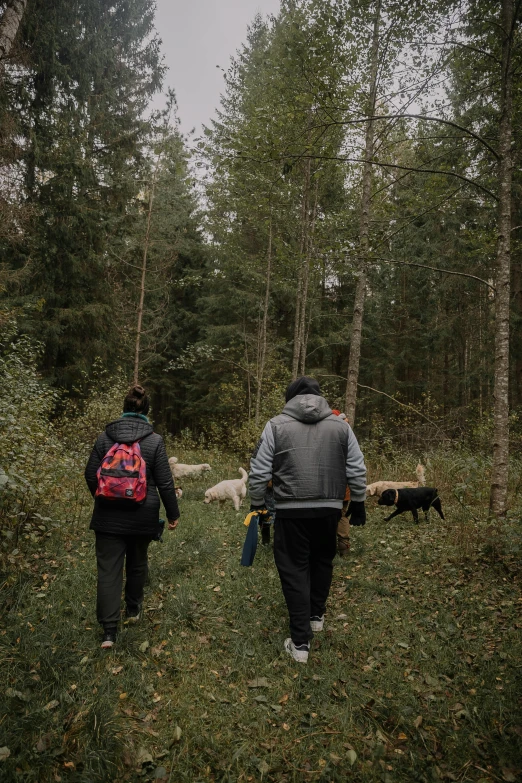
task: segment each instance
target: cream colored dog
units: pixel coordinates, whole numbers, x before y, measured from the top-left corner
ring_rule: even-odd
[[[207,463],[194,465],[179,463],[177,457],[171,457],[169,460],[170,469],[174,479],[179,479],[189,477],[199,477],[205,472],[211,470],[211,466]]]
[[[417,482],[404,482],[382,481],[375,482],[367,486],[366,490],[367,496],[375,496],[380,497],[385,490],[391,489],[395,490],[405,488],[416,488],[420,486],[425,486],[425,471],[424,466],[419,463],[416,468]]]
[[[235,510],[239,511],[241,503],[246,495],[246,483],[248,479],[248,473],[240,466],[239,471],[241,475],[241,479],[231,480],[224,480],[219,483],[205,492],[205,503],[209,504],[214,501],[218,501],[219,505],[229,499],[233,502]]]

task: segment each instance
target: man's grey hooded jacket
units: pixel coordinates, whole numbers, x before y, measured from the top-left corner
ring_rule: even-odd
[[[347,483],[350,489],[352,501],[364,501],[366,497],[366,471],[363,455],[351,427],[332,412],[324,398],[314,394],[302,394],[294,397],[287,403],[282,413],[269,421],[265,427],[250,463],[249,488],[252,506],[263,506],[267,483],[272,479],[276,509],[329,508],[342,509]]]

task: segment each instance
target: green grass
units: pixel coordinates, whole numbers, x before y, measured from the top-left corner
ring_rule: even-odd
[[[245,529],[231,506],[223,510],[201,503],[205,487],[236,472],[238,463],[224,457],[209,481],[185,481],[180,528],[150,548],[151,585],[147,588],[144,617],[138,625],[123,628],[114,651],[99,650],[100,633],[95,620],[95,555],[86,514],[83,526],[53,532],[30,558],[33,568],[5,586],[5,611],[0,636],[1,673],[0,746],[8,747],[11,755],[0,763],[0,780],[84,783],[98,781],[303,781],[324,782],[481,781],[516,780],[522,777],[520,519],[514,514],[501,527],[487,524],[483,501],[474,504],[464,488],[457,500],[452,491],[458,461],[445,471],[443,459],[432,466],[447,517],[444,523],[432,512],[431,521],[415,526],[407,515],[385,524],[383,510],[369,502],[367,527],[353,530],[351,556],[336,562],[325,632],[315,636],[308,666],[295,664],[281,653],[287,630],[287,616],[271,551],[259,549],[253,568],[240,568],[239,560]]]

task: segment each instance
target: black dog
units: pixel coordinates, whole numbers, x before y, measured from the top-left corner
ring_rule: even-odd
[[[378,502],[379,505],[390,506],[396,505],[396,509],[392,514],[385,518],[386,522],[400,514],[410,511],[412,512],[415,524],[419,522],[418,509],[422,508],[427,520],[429,509],[433,506],[441,518],[445,519],[443,514],[440,500],[437,489],[428,487],[420,487],[416,488],[406,488],[397,490],[389,489],[383,492]]]

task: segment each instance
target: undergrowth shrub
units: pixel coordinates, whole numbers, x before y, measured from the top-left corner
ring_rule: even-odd
[[[43,345],[18,332],[16,320],[13,316],[5,319],[0,348],[0,524],[5,543],[19,533],[20,527],[30,519],[35,520],[33,536],[40,534],[50,520],[46,518],[49,508],[57,503],[63,478],[74,468],[69,456],[63,448],[51,418],[60,397],[59,393],[43,382],[37,370],[38,363],[42,353]]]
[[[44,345],[20,332],[15,313],[3,311],[0,315],[2,334],[0,342],[0,559],[11,565],[24,565],[23,550],[36,545],[45,537],[51,537],[55,531],[78,522],[86,505],[91,502],[83,476],[85,464],[96,435],[103,430],[107,422],[119,416],[127,386],[122,371],[111,377],[99,364],[94,366],[90,377],[85,376],[84,397],[70,399],[65,392],[53,388],[42,378],[38,370]]]

